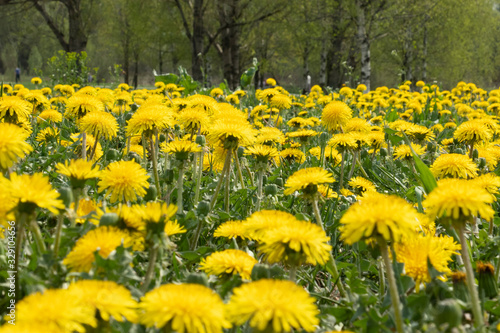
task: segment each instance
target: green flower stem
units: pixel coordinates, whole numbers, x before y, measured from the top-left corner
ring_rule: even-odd
[[[184,165],[184,161],[179,161],[180,165],[179,166],[179,170],[177,186],[177,204],[178,208],[177,213],[180,214],[183,212],[183,185]]]
[[[81,155],[83,160],[86,160],[87,154],[87,148],[86,150],[87,142],[87,136],[86,132],[83,132],[82,135],[82,150]]]
[[[29,223],[30,224],[30,228],[33,234],[35,241],[39,254],[44,254],[42,253],[46,252],[46,248],[42,234],[37,222],[36,219],[32,219]]]
[[[383,237],[379,237],[378,241],[381,252],[386,270],[386,274],[388,282],[392,305],[394,310],[396,329],[397,333],[404,333],[403,324],[403,320],[401,312],[401,306],[397,287],[394,272],[392,268],[391,260],[389,256],[388,247],[387,243]]]
[[[245,164],[244,166],[249,176],[249,180],[250,180],[251,187],[255,186],[253,176],[251,171],[248,166],[248,165]]]
[[[202,150],[201,152],[197,153],[199,155],[198,162],[199,166],[197,171],[196,180],[195,194],[194,203],[195,207],[198,204],[199,200],[200,191],[202,175],[203,171],[203,167],[204,151]]]
[[[380,260],[380,257],[378,260],[379,279],[379,295],[382,300],[385,294],[385,284],[384,267],[383,260]]]
[[[338,289],[340,294],[343,298],[347,296],[347,294],[341,280],[335,260],[331,251],[330,251],[329,255],[330,255],[329,263],[332,270],[332,278],[336,281],[336,285]],[[316,219],[317,222],[325,232],[326,233],[322,220],[319,210],[319,209],[316,197],[312,202],[313,209]]]
[[[194,251],[197,245],[201,232],[202,226],[204,222],[204,220],[203,218],[198,220],[198,224],[196,228],[195,232],[191,241],[190,248],[191,251]]]
[[[53,250],[54,258],[57,258],[59,249],[61,236],[63,223],[64,219],[64,215],[63,214],[59,214],[56,228],[55,237],[54,247]]]
[[[294,265],[290,267],[289,272],[289,280],[295,283],[296,283],[297,279],[296,276],[297,270],[297,266]]]
[[[340,176],[339,186],[339,190],[343,188],[344,169],[345,157],[345,151],[342,151],[341,167]]]
[[[126,148],[126,155],[128,155],[130,151],[131,142],[131,138],[130,135],[127,139]]]
[[[145,135],[146,134],[142,133],[142,142],[143,152],[143,156],[142,160],[144,165],[143,164],[144,169],[147,169],[147,161],[146,144],[146,140]]]
[[[264,172],[261,168],[258,172],[257,194],[256,211],[260,211],[261,202],[263,195],[262,197],[263,180]]]
[[[154,145],[153,138],[151,140],[152,162],[153,160],[153,171],[155,183],[155,185],[157,189],[157,196],[161,196],[161,190],[159,182],[158,172],[157,159],[157,154],[156,149]]]
[[[484,323],[483,312],[482,312],[477,290],[475,286],[475,279],[470,258],[467,247],[467,241],[465,237],[465,223],[460,223],[460,222],[454,225],[456,226],[461,245],[461,255],[463,260],[466,273],[466,284],[469,291],[474,319],[475,326],[478,332],[484,332]]]
[[[494,277],[496,282],[498,283],[500,271],[500,257],[497,261],[496,267],[495,269],[495,273]]]
[[[325,162],[326,158],[325,157],[325,153],[326,147],[322,144],[320,148],[320,166],[321,164],[322,168],[325,168]]]
[[[353,150],[353,155],[352,166],[348,176],[348,179],[351,179],[354,173],[355,168],[357,160],[357,151],[355,150]]]
[[[73,227],[75,227],[76,223],[76,219],[78,216],[77,212],[79,205],[79,200],[81,192],[82,189],[78,188],[73,188],[72,193],[73,191],[74,205],[74,214],[72,214],[71,218],[71,222],[70,226]]]
[[[148,289],[149,285],[151,282],[153,275],[158,253],[158,247],[154,245],[150,247],[149,257],[149,261],[145,277],[144,283],[141,288],[141,290],[144,294]]]
[[[244,180],[242,173],[241,165],[240,164],[238,155],[236,151],[235,150],[234,158],[236,166],[237,171],[238,173],[238,177],[242,187],[242,189],[245,189],[245,185]]]
[[[225,209],[227,213],[229,213],[230,201],[229,203],[230,191],[230,181],[231,177],[230,176],[231,172],[231,168],[229,167],[225,176],[225,182],[224,199]]]
[[[356,160],[357,164],[359,167],[362,173],[365,178],[369,178],[361,163],[359,159]],[[415,172],[416,174],[416,171]]]
[[[93,147],[91,149],[91,153],[89,159],[90,160],[92,160],[95,154],[98,143],[99,135],[99,133],[97,133],[95,138],[95,142]]]
[[[212,210],[215,205],[222,183],[224,179],[225,175],[230,168],[231,156],[232,150],[228,148],[227,152],[225,162],[218,181],[215,191],[211,199],[210,204],[210,209]]]

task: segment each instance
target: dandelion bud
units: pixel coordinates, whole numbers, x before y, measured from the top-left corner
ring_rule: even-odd
[[[453,273],[452,272],[451,277],[453,284],[453,292],[456,298],[464,302],[468,302],[469,297],[468,290],[466,284],[466,274],[463,272],[458,271]]]
[[[319,137],[319,141],[320,147],[326,147],[327,144],[330,138],[330,135],[326,132],[322,132]]]
[[[481,169],[485,168],[486,164],[486,159],[484,157],[480,157],[478,160],[478,167]]]
[[[478,275],[478,290],[480,296],[484,295],[484,297],[491,298],[495,297],[498,293],[498,289],[497,284],[495,280],[495,274],[493,265],[491,263],[487,263],[477,262],[476,268]]]
[[[276,185],[274,184],[268,184],[267,186],[266,184],[264,191],[265,195],[276,195],[278,190]]]
[[[197,215],[200,216],[207,216],[210,211],[210,205],[209,203],[205,201],[202,201],[198,203],[197,210]]]
[[[275,183],[277,186],[282,187],[283,187],[283,178],[279,177],[277,179],[276,177]]]
[[[387,157],[388,155],[388,150],[385,148],[381,148],[380,151],[380,155],[383,157]]]
[[[73,195],[71,188],[67,187],[62,187],[58,189],[59,195],[60,193],[60,198],[63,202],[66,208],[68,208],[74,200]]]
[[[113,226],[117,224],[119,220],[119,216],[115,213],[106,213],[101,216],[99,224],[101,226]]]
[[[479,158],[478,154],[479,154],[478,150],[476,149],[473,150],[473,154],[472,157],[473,155],[473,160],[475,160]]]
[[[439,302],[436,307],[435,317],[435,321],[438,326],[446,325],[447,329],[457,327],[461,325],[463,312],[457,300],[453,299],[446,299]]]
[[[203,147],[206,143],[206,139],[204,135],[198,135],[196,138],[196,144],[197,144]]]
[[[256,281],[262,279],[268,279],[271,277],[271,273],[269,265],[265,264],[255,264],[253,268],[251,273],[251,277],[252,281]]]
[[[186,283],[197,284],[204,285],[202,286],[209,287],[208,280],[208,279],[205,273],[191,273],[187,276],[186,281]]]
[[[144,197],[144,201],[152,201],[156,199],[157,195],[157,189],[155,185],[154,184],[150,184],[148,189],[146,190],[146,194]]]
[[[115,161],[119,159],[120,159],[121,156],[119,152],[115,149],[112,149],[112,148],[108,150],[106,154],[106,159],[109,161]]]

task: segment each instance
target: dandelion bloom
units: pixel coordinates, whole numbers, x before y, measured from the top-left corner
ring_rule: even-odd
[[[349,133],[340,133],[333,135],[333,137],[329,140],[328,145],[336,148],[341,151],[344,151],[350,149],[357,149],[358,147],[357,141],[355,135],[354,137],[353,132]]]
[[[139,314],[140,322],[147,327],[163,328],[168,325],[174,331],[181,333],[222,333],[224,328],[230,328],[231,324],[225,319],[225,307],[219,295],[207,287],[197,284],[165,284],[147,293],[141,300],[139,307]]]
[[[93,167],[93,162],[81,159],[73,160],[68,163],[67,159],[64,164],[60,163],[57,164],[56,167],[57,172],[68,177],[70,180],[73,188],[83,188],[86,180],[94,178],[98,178],[100,175],[99,167]]]
[[[200,265],[200,269],[208,274],[218,275],[219,276],[223,274],[239,274],[243,280],[250,280],[250,276],[253,268],[257,261],[244,251],[233,249],[228,249],[226,250],[212,253],[201,261]]]
[[[88,113],[98,111],[104,112],[104,104],[96,97],[86,94],[78,94],[71,97],[67,100],[66,106],[66,110],[64,115],[69,118],[75,118],[80,119]]]
[[[46,121],[50,121],[55,123],[59,123],[62,122],[62,115],[59,111],[52,109],[47,109],[40,113],[37,118],[38,122]]]
[[[276,148],[266,145],[258,144],[256,145],[250,146],[246,148],[244,154],[246,155],[250,155],[255,158],[258,162],[266,162],[273,158],[275,158],[279,157],[279,153]]]
[[[7,169],[13,166],[19,159],[24,157],[34,149],[25,141],[30,134],[20,127],[16,125],[8,123],[0,123],[0,168]]]
[[[241,221],[228,221],[223,223],[216,229],[214,233],[214,237],[218,237],[235,238],[239,237],[243,239],[245,236],[246,227],[244,223]]]
[[[247,121],[236,117],[232,118],[227,118],[215,121],[209,128],[209,133],[206,138],[215,145],[230,144],[235,145],[248,146],[254,143],[255,139],[255,132]]]
[[[245,237],[260,241],[265,235],[268,231],[276,228],[283,224],[292,223],[297,220],[294,215],[283,211],[271,210],[260,210],[262,211],[255,212],[244,221],[244,224],[246,228]]]
[[[430,169],[434,176],[438,178],[450,177],[455,178],[473,178],[477,176],[478,168],[476,164],[468,156],[460,154],[442,154],[437,158],[431,166]]]
[[[22,176],[12,172],[10,179],[10,194],[18,203],[18,209],[22,212],[30,213],[37,207],[46,209],[55,214],[58,214],[58,209],[64,209],[64,203],[59,199],[60,195],[52,186],[49,181],[49,178],[41,173],[36,173],[32,175],[23,174]]]
[[[273,145],[282,144],[284,143],[286,139],[285,136],[282,131],[276,128],[272,127],[265,127],[261,129],[260,128],[256,141],[257,144]]]
[[[291,105],[292,101],[291,101],[290,97],[284,94],[276,94],[270,99],[270,103],[271,107],[274,107],[279,109],[280,110],[287,109],[291,107]]]
[[[94,252],[98,252],[101,257],[106,258],[119,246],[123,244],[124,247],[130,247],[132,244],[132,240],[128,233],[115,227],[103,226],[90,231],[79,239],[77,241],[73,248],[63,261],[63,264],[67,266],[72,272],[89,272],[95,260]]]
[[[89,306],[99,313],[100,317],[105,321],[109,321],[111,317],[120,322],[126,320],[133,323],[137,323],[138,319],[136,309],[138,304],[132,297],[129,290],[113,281],[83,280],[70,284],[68,291],[72,297],[77,297],[81,299],[81,303]]]
[[[417,211],[407,202],[403,199],[395,195],[386,195],[374,192],[355,203],[346,211],[340,220],[341,239],[347,243],[352,244],[362,239],[370,238],[378,236],[382,237],[387,241],[391,240],[398,241],[404,236],[413,234],[419,224]]]
[[[306,192],[308,188],[314,187],[316,185],[332,183],[335,181],[332,174],[326,170],[320,167],[313,167],[299,170],[290,176],[287,180],[285,184],[285,189],[284,194],[287,195],[293,194],[296,191],[303,190]],[[313,193],[317,191],[317,187],[312,189]]]
[[[282,150],[280,153],[280,157],[289,161],[294,161],[298,163],[303,163],[306,159],[304,154],[301,150],[294,148],[289,148]]]
[[[452,273],[448,266],[452,259],[452,255],[458,255],[461,246],[455,242],[453,238],[445,235],[441,236],[426,235],[418,234],[407,238],[403,238],[401,242],[395,243],[395,250],[397,261],[405,264],[404,269],[404,274],[413,278],[416,284],[416,291],[418,292],[421,283],[426,283],[431,281],[431,277],[428,268],[428,259],[437,271],[447,274]]]
[[[407,159],[412,159],[413,157],[412,150],[411,152],[410,146],[403,144],[394,148],[394,159],[398,159],[402,160]],[[426,149],[426,147],[424,147],[418,144],[412,144],[413,149],[417,155],[421,155],[425,153]]]
[[[332,101],[325,106],[322,112],[321,122],[327,129],[332,131],[337,129],[338,127],[346,124],[348,120],[352,118],[352,111],[346,103],[339,101]]]
[[[42,83],[42,82],[41,78],[37,77],[33,77],[31,80],[31,83],[37,85]]]
[[[481,141],[486,142],[490,141],[493,136],[493,133],[484,122],[479,119],[477,120],[471,120],[464,122],[457,127],[454,133],[454,137],[460,142],[464,142],[467,144],[473,144]]]
[[[80,119],[79,123],[80,131],[90,133],[96,137],[101,136],[109,140],[117,135],[118,123],[115,117],[111,114],[107,112],[103,111],[95,111],[87,114]]]
[[[6,122],[13,123],[17,123],[22,122],[28,120],[31,113],[32,108],[30,103],[16,96],[7,96],[0,99],[0,119],[2,119]]]
[[[496,200],[487,190],[471,181],[460,179],[446,179],[438,182],[438,186],[431,192],[428,195],[422,205],[427,209],[427,214],[433,219],[437,217],[448,217],[453,220],[457,220],[463,217],[476,216],[480,216],[486,220],[492,220],[494,212],[490,204]]]
[[[173,154],[177,160],[187,160],[190,153],[201,152],[201,147],[197,144],[189,140],[175,140],[162,145],[162,150],[164,153]]]
[[[154,104],[150,105],[143,105],[136,111],[128,122],[126,129],[127,136],[134,135],[142,135],[143,132],[151,132],[156,129],[161,130],[168,127],[173,127],[175,123],[171,109],[165,105],[159,104]]]
[[[490,194],[494,195],[498,193],[499,192],[500,184],[500,177],[493,173],[487,173],[489,174],[484,174],[471,180],[471,182],[487,190]]]
[[[248,321],[250,326],[258,331],[289,332],[293,329],[296,330],[304,330],[308,332],[314,332],[319,324],[319,311],[315,303],[315,298],[311,297],[303,288],[290,281],[282,280],[261,279],[255,282],[245,284],[233,289],[233,294],[230,299],[227,310],[228,319],[236,325],[242,325]]]
[[[101,171],[99,186],[99,192],[106,190],[108,195],[110,194],[112,203],[122,200],[129,201],[135,201],[138,195],[142,197],[146,194],[146,189],[149,187],[147,171],[134,161],[118,161],[110,164],[108,166],[105,170]]]
[[[196,107],[194,108],[187,108],[181,111],[178,116],[177,120],[180,125],[184,127],[187,132],[191,132],[193,133],[199,130],[205,130],[209,123],[210,123],[210,119],[208,114],[203,107]]]
[[[376,192],[376,188],[374,184],[370,181],[362,177],[354,177],[349,180],[348,185],[352,187],[354,192],[358,194],[362,194],[366,192]]]
[[[321,226],[308,222],[291,219],[286,222],[278,225],[273,228],[268,229],[260,241],[259,251],[265,254],[266,260],[271,263],[276,263],[284,261],[294,266],[306,262],[314,265],[319,264],[323,265],[329,260],[330,256],[331,247],[328,243],[329,239]]]
[[[95,310],[90,306],[82,302],[82,298],[71,294],[68,290],[60,289],[49,289],[42,292],[35,292],[25,297],[16,304],[16,322],[14,327],[18,328],[17,332],[52,332],[56,333],[75,332],[83,333],[87,331],[85,325],[93,327],[97,327],[97,322],[95,316]]]
[[[224,93],[222,89],[220,88],[213,88],[210,93],[211,96],[214,97],[218,97],[223,95]]]

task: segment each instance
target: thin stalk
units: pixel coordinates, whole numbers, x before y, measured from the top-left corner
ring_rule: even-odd
[[[192,251],[196,248],[201,232],[202,227],[204,220],[205,219],[199,219],[198,222],[198,224],[192,239],[190,246],[190,250]]]
[[[335,260],[331,251],[330,252],[330,257],[329,261],[330,261],[333,272],[333,278],[336,282],[336,285],[339,291],[339,292],[342,297],[346,297],[348,295],[347,294],[342,284],[338,270]],[[317,222],[325,232],[326,233],[322,220],[317,202],[317,201],[316,197],[312,202],[313,209],[315,217]]]
[[[471,142],[469,154],[469,158],[472,159],[473,159],[474,144],[475,143]]]
[[[379,279],[379,296],[380,296],[382,300],[385,294],[385,284],[384,267],[383,260],[380,260],[380,257],[378,261]]]
[[[196,182],[195,193],[194,204],[197,205],[199,201],[199,197],[201,184],[202,175],[203,171],[203,166],[204,152],[203,150],[197,154],[199,154],[198,162],[199,160],[199,166],[198,168],[196,178],[197,176]]]
[[[458,223],[456,226],[461,245],[461,255],[464,263],[464,267],[466,272],[466,283],[471,299],[472,310],[474,318],[475,327],[477,328],[479,332],[484,332],[484,320],[479,298],[477,290],[475,286],[475,279],[473,271],[470,257],[468,251],[468,245],[467,241],[465,237],[465,223]]]
[[[323,167],[321,168],[325,168],[325,153],[326,147],[323,145],[321,145],[320,150],[320,165]]]
[[[361,163],[359,159],[356,160],[357,164],[359,167],[362,173],[365,178],[369,178]],[[415,172],[416,174],[416,171]]]
[[[342,151],[341,168],[340,177],[339,186],[339,190],[343,188],[344,169],[345,157],[345,151]]]
[[[389,286],[390,295],[395,317],[396,329],[397,333],[404,333],[403,325],[403,321],[401,311],[401,306],[397,287],[394,272],[392,268],[392,264],[389,256],[388,247],[387,243],[383,237],[379,237],[378,240],[379,245],[384,262],[386,273],[387,278]]]
[[[146,145],[146,140],[145,135],[146,134],[142,133],[142,139],[143,155],[143,159],[142,159],[144,166],[143,164],[144,169],[147,169],[147,162]]]
[[[230,167],[231,157],[232,150],[228,148],[227,152],[225,162],[222,170],[214,193],[211,199],[210,204],[210,209],[213,209],[217,200],[218,195],[224,179],[225,175]]]
[[[44,254],[42,253],[46,252],[46,248],[42,234],[37,222],[36,223],[36,219],[33,219],[29,222],[31,231],[32,231],[39,254]]]
[[[131,142],[131,138],[130,135],[127,139],[126,150],[126,155],[128,155],[130,151]]]
[[[177,204],[178,208],[177,213],[180,214],[183,212],[183,185],[184,165],[184,161],[180,161],[179,170],[178,180],[177,185]]]
[[[158,174],[157,159],[156,149],[154,145],[153,138],[151,140],[152,162],[153,160],[153,175],[154,173],[155,187],[156,185],[158,195],[161,195],[161,191],[160,187]]]
[[[231,172],[231,168],[229,167],[228,166],[227,172],[225,176],[225,184],[224,197],[225,209],[228,214],[229,212],[230,203],[229,201],[230,193],[229,195],[230,189],[230,181],[231,177],[230,176]]]
[[[64,219],[64,215],[63,214],[59,214],[56,228],[55,237],[54,247],[53,250],[54,258],[57,258],[59,249],[61,236],[63,223]]]
[[[78,216],[77,212],[79,205],[81,190],[80,188],[75,188],[71,191],[73,192],[74,204],[74,213],[71,218],[71,222],[70,226],[73,227],[75,227],[76,223],[76,219]]]
[[[236,166],[237,171],[238,173],[238,177],[242,187],[242,189],[245,189],[245,185],[244,180],[242,173],[241,165],[240,164],[238,155],[236,151],[235,150],[234,158]]]
[[[253,176],[251,171],[248,166],[248,165],[245,164],[244,166],[249,176],[249,180],[250,180],[251,187],[255,186]]]
[[[87,154],[87,148],[86,150],[87,142],[87,136],[86,132],[83,132],[82,135],[82,150],[81,155],[83,160],[86,160]]]
[[[353,152],[353,157],[352,166],[348,176],[348,179],[351,179],[354,173],[355,168],[357,159],[357,152],[355,149]]]
[[[262,197],[263,179],[264,173],[262,169],[261,168],[258,172],[257,194],[256,211],[260,211],[260,209]]]
[[[289,280],[295,283],[297,281],[296,276],[297,271],[297,267],[298,266],[294,265],[290,267],[289,274]]]
[[[99,133],[97,133],[95,138],[95,142],[92,148],[91,153],[89,159],[91,162],[95,154],[98,143],[99,135]]]
[[[152,279],[153,275],[158,252],[158,248],[157,246],[153,246],[151,247],[150,248],[149,257],[149,261],[145,277],[144,283],[142,286],[141,290],[143,293],[146,292]]]

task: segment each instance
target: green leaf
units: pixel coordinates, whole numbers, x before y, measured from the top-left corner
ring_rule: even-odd
[[[420,175],[420,179],[422,183],[427,194],[429,194],[436,186],[437,188],[437,183],[434,176],[430,170],[415,152],[408,137],[403,133],[406,141],[412,152],[413,157],[415,164],[416,169]]]
[[[258,69],[258,63],[256,59],[257,58],[254,58],[252,67],[248,68],[242,75],[240,79],[240,83],[242,87],[243,88],[244,88],[251,84],[252,81],[256,72]]]
[[[177,83],[179,78],[176,74],[170,73],[166,74],[155,75],[155,82],[163,82],[164,84]]]
[[[395,121],[399,117],[398,113],[396,109],[393,109],[392,111],[386,114],[385,119],[387,122],[391,122]]]

